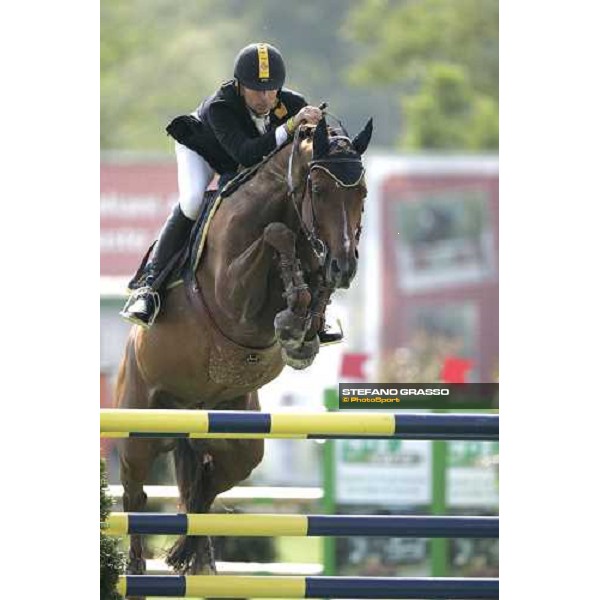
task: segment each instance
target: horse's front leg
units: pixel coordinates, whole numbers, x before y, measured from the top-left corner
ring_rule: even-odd
[[[274,321],[276,337],[282,346],[287,364],[295,368],[305,368],[311,364],[319,348],[318,340],[305,341],[306,333],[311,323],[310,309],[312,297],[308,286],[305,281],[296,253],[296,235],[285,224],[276,222],[268,225],[263,232],[262,236],[253,243],[226,268],[217,276],[217,300],[224,311],[240,322],[248,322],[259,315],[265,306],[269,292],[267,282],[273,263],[274,249],[277,256],[287,308],[277,314]],[[263,281],[265,285],[257,285],[257,281]]]
[[[315,336],[307,336],[312,320],[311,303],[313,299],[309,287],[305,282],[303,272],[296,251],[296,236],[291,230],[281,223],[274,223],[265,229],[265,239],[278,252],[280,272],[284,286],[284,296],[288,307],[275,316],[275,333],[282,347],[286,363],[296,369],[303,369],[311,365],[319,349],[319,339]]]
[[[259,316],[268,301],[270,292],[268,284],[269,275],[274,265],[274,249],[279,255],[284,273],[284,284],[287,294],[287,281],[293,279],[298,290],[294,297],[288,296],[288,305],[292,304],[296,313],[307,317],[311,299],[310,293],[302,278],[301,273],[288,276],[287,265],[295,264],[295,234],[283,223],[271,223],[264,229],[263,234],[229,264],[217,272],[216,298],[222,310],[232,318],[242,323],[250,322]],[[261,281],[263,285],[256,284]]]
[[[325,323],[325,314],[327,307],[331,302],[330,298],[335,290],[334,285],[326,285],[324,277],[320,274],[316,274],[310,282],[310,288],[312,297],[312,301],[310,310],[311,316],[311,322],[306,334],[305,339],[310,340],[314,338],[318,333],[324,329]]]

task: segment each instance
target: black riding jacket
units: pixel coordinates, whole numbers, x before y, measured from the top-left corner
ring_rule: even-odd
[[[278,95],[279,101],[275,108],[270,112],[266,134],[260,134],[251,118],[244,101],[233,80],[224,84],[212,95],[205,99],[193,114],[178,117],[169,124],[167,131],[174,139],[201,155],[219,174],[235,172],[240,166],[245,167],[251,166],[259,162],[276,147],[275,129],[299,112],[307,103],[303,96],[291,90],[283,88]]]

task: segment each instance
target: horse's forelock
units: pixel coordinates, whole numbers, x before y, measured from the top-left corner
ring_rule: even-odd
[[[336,155],[343,154],[347,155],[356,153],[352,145],[351,141],[348,137],[341,135],[337,135],[329,138],[329,154]]]
[[[329,147],[328,147],[327,156],[334,156],[339,157],[344,156],[350,158],[355,158],[360,161],[360,156],[356,151],[351,140],[343,129],[339,127],[327,126]],[[314,134],[316,129],[315,125],[306,124],[301,126],[301,149],[305,157],[310,161],[312,150],[312,146]]]

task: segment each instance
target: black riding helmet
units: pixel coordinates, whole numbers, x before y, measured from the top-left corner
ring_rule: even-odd
[[[234,65],[234,76],[243,86],[255,90],[279,90],[283,86],[286,74],[284,61],[279,50],[267,43],[255,43],[247,46],[238,53]]]

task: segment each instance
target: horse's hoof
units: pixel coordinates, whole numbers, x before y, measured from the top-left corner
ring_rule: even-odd
[[[319,351],[319,345],[320,347],[318,336],[312,339],[314,340],[305,341],[298,347],[283,346],[282,353],[285,363],[289,366],[297,370],[301,370],[305,369],[311,365]]]
[[[142,575],[146,573],[146,563],[145,559],[141,558],[129,558],[127,565],[127,574],[136,575]]]
[[[215,558],[214,557],[214,550],[211,538],[207,536],[202,536],[199,540],[196,554],[193,559],[189,569],[187,569],[186,574],[199,575],[217,575]]]
[[[287,309],[277,314],[274,321],[275,331],[276,338],[282,346],[288,347],[292,346],[297,347],[301,346],[306,329],[307,318],[295,315],[291,310]]]

